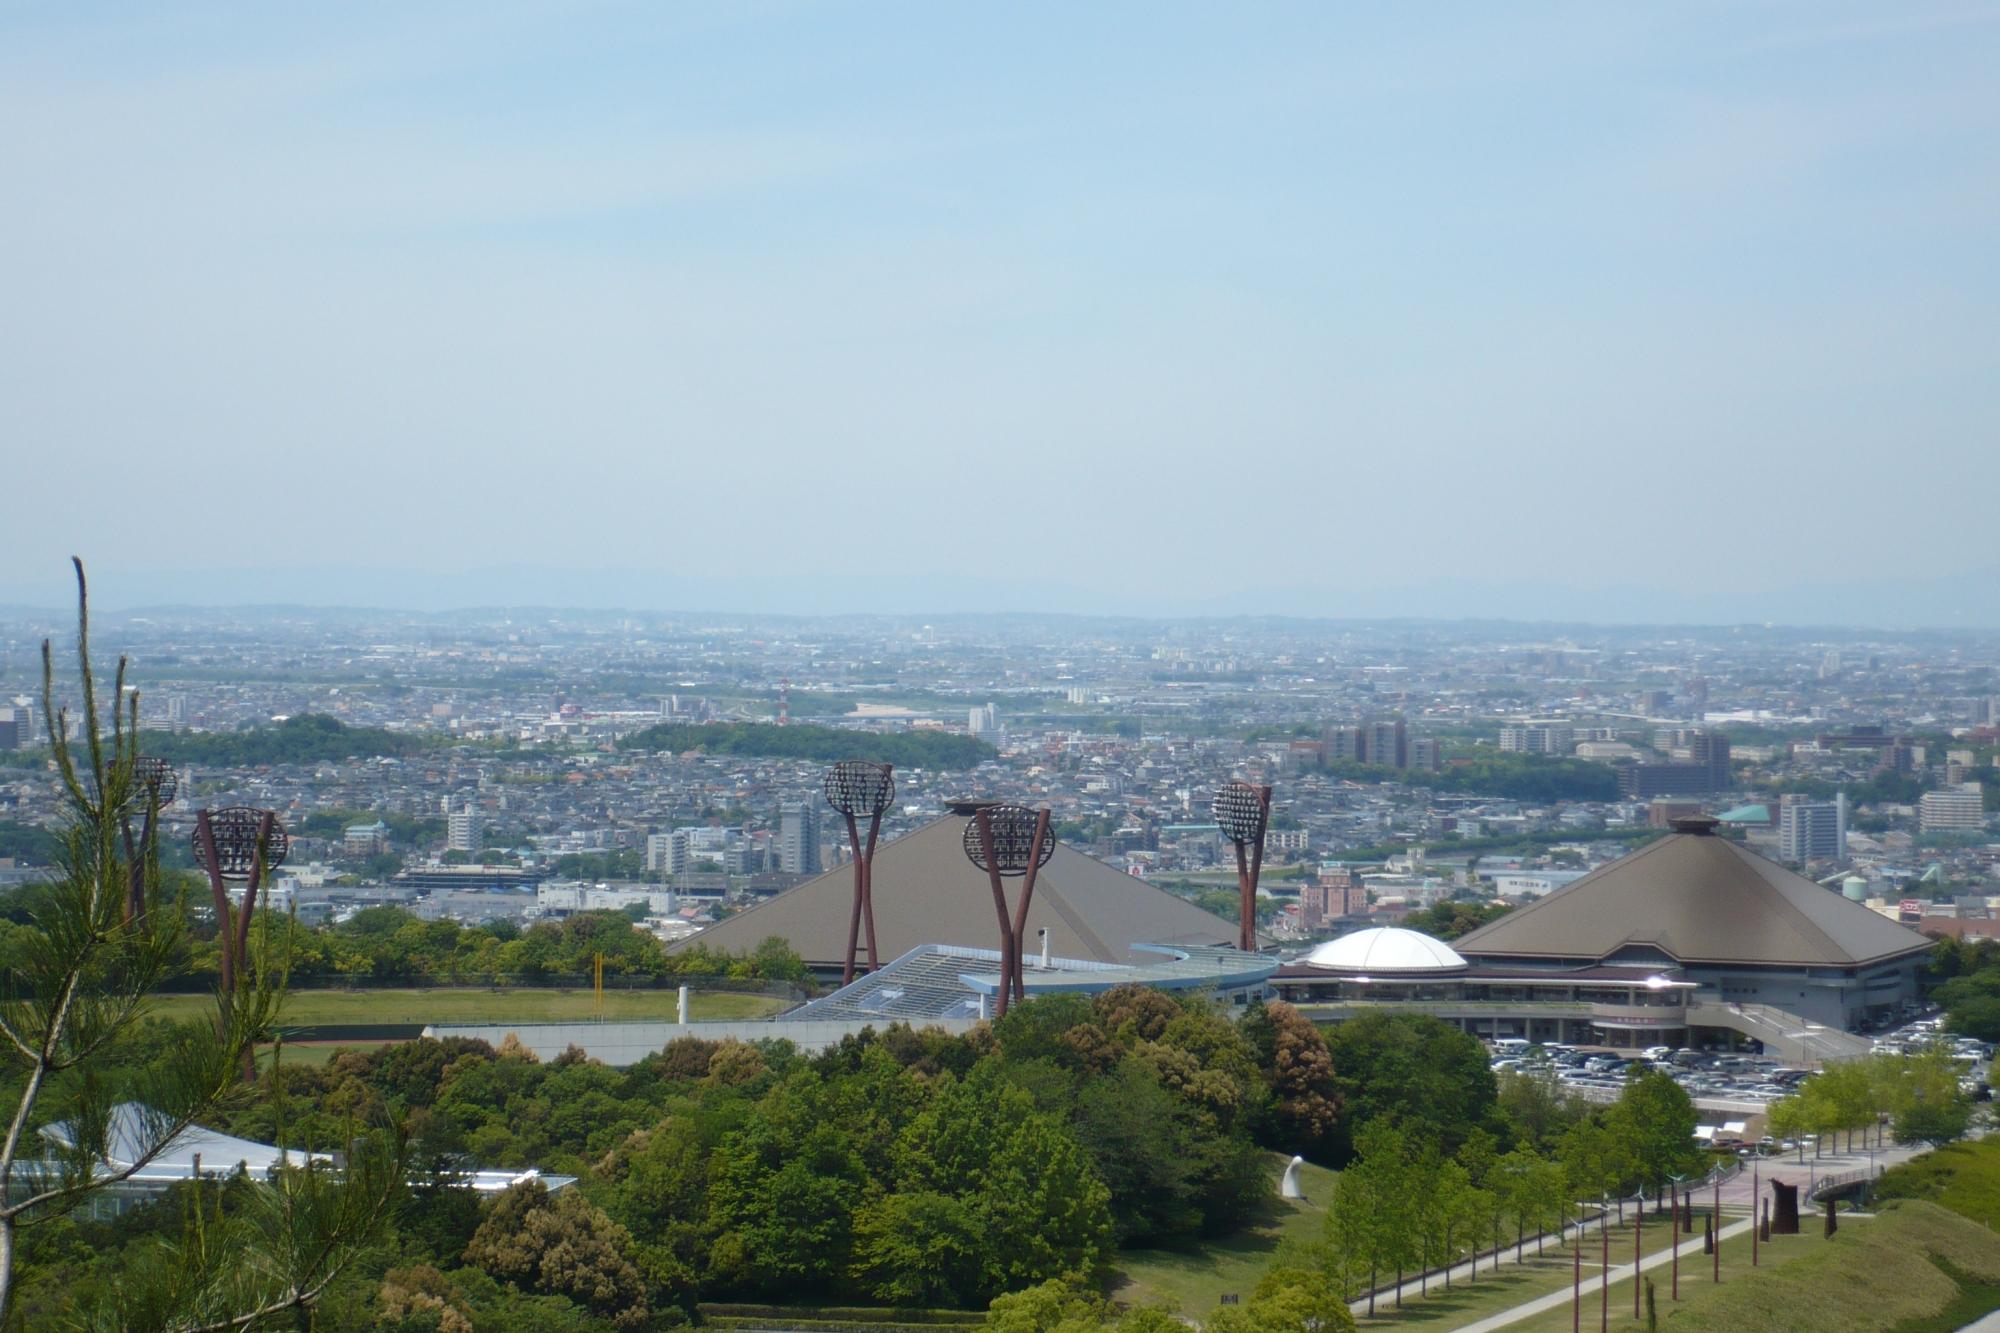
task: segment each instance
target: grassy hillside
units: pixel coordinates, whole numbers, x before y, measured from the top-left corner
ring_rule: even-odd
[[[1782,1264],[1715,1288],[1684,1284],[1682,1306],[1668,1317],[1669,1304],[1660,1293],[1661,1321],[1677,1333],[1738,1333],[1742,1330],[1878,1333],[1945,1333],[2000,1305],[2000,1237],[1973,1221],[1927,1201],[1905,1200],[1884,1204],[1875,1219],[1846,1226],[1833,1238]]]
[[[1876,1184],[1877,1199],[1911,1198],[1931,1201],[1990,1227],[2000,1228],[2000,1137],[1948,1145],[1887,1170]]]
[[[1254,1225],[1236,1233],[1204,1242],[1198,1250],[1127,1249],[1118,1253],[1111,1295],[1118,1301],[1135,1305],[1167,1300],[1191,1317],[1200,1318],[1216,1308],[1223,1293],[1240,1293],[1247,1298],[1285,1240],[1315,1241],[1321,1237],[1325,1212],[1337,1173],[1308,1163],[1302,1170],[1303,1201],[1274,1200],[1270,1212]],[[1272,1155],[1273,1175],[1281,1173],[1288,1158]]]

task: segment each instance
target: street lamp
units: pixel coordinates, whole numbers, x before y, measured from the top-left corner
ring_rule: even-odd
[[[1247,952],[1257,952],[1256,925],[1256,893],[1261,870],[1264,840],[1268,825],[1272,788],[1233,781],[1218,790],[1212,804],[1213,814],[1222,834],[1235,848],[1240,890],[1240,921],[1239,948]]]
[[[1016,805],[991,805],[978,808],[963,834],[962,847],[970,862],[988,873],[1002,939],[1001,982],[995,1017],[1006,1015],[1010,997],[1025,1000],[1025,983],[1022,965],[1023,939],[1037,873],[1052,857],[1055,840],[1050,834],[1048,809],[1032,810]],[[1005,878],[1024,879],[1017,910],[1010,922],[1003,882]]]
[[[847,759],[827,768],[823,782],[826,801],[844,817],[854,857],[854,892],[842,985],[853,982],[861,930],[865,921],[869,971],[878,970],[879,962],[872,906],[872,863],[882,817],[894,799],[893,769],[890,764]],[[870,821],[864,846],[857,820],[864,815]]]

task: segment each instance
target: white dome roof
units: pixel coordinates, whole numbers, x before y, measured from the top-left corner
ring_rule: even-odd
[[[1304,962],[1311,966],[1361,973],[1379,972],[1443,971],[1467,967],[1467,961],[1442,941],[1416,931],[1386,927],[1362,930],[1319,945],[1306,955]]]

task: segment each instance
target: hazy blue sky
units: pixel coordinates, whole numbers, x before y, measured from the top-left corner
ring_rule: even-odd
[[[1991,566],[2000,491],[2000,5],[1973,3],[1295,5],[1025,4],[110,5],[0,2],[0,585],[56,587],[72,550],[110,581],[146,562],[177,569],[608,567],[700,578],[843,574],[879,564],[909,576],[1018,574],[1123,596],[1212,595],[1242,552],[1268,557],[1274,583],[1328,593],[1455,579],[1736,588]]]

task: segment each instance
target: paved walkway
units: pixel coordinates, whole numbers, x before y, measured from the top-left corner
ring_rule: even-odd
[[[1574,1299],[1572,1287],[1566,1285],[1558,1291],[1460,1328],[1459,1333],[1483,1333],[1565,1307]],[[1636,1272],[1669,1265],[1673,1253],[1671,1249],[1664,1248],[1646,1256],[1637,1268],[1631,1263],[1613,1266],[1608,1275],[1609,1282],[1615,1284],[1632,1278]],[[1677,1248],[1684,1261],[1693,1262],[1703,1259],[1702,1238],[1698,1236],[1680,1243]],[[1752,1228],[1751,1220],[1746,1217],[1722,1228],[1720,1236],[1723,1241],[1746,1233]],[[1583,1279],[1581,1290],[1586,1300],[1606,1284],[1606,1274]]]

